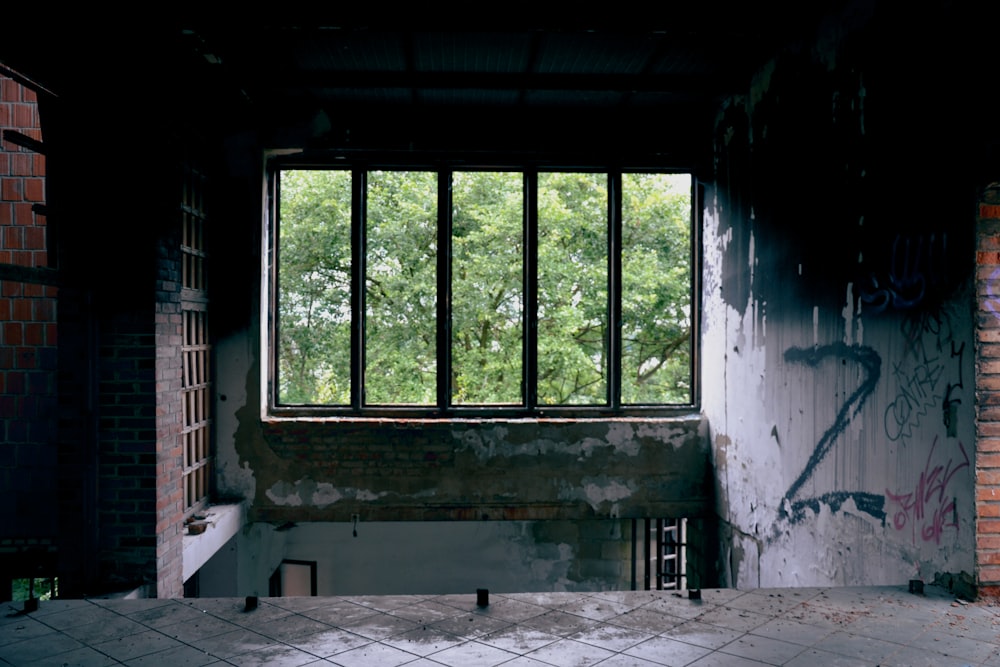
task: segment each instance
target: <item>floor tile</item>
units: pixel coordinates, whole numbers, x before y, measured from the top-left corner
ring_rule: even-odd
[[[598,622],[594,620],[559,610],[553,610],[522,621],[518,625],[532,627],[548,633],[565,637],[595,626]]]
[[[770,638],[806,646],[812,646],[833,632],[832,629],[784,618],[776,618],[752,630],[750,635]]]
[[[29,615],[14,615],[6,618],[0,618],[0,646],[18,642],[23,640],[42,637],[57,631]]]
[[[470,640],[436,629],[432,626],[419,626],[409,631],[382,640],[383,643],[420,656],[425,656],[442,651]]]
[[[517,654],[476,641],[469,641],[434,654],[431,659],[436,662],[452,667],[486,667],[503,664],[517,657]]]
[[[528,657],[559,667],[590,667],[616,654],[612,651],[569,639],[562,639],[527,654]]]
[[[424,600],[415,604],[402,607],[393,610],[388,613],[391,615],[407,619],[419,624],[429,624],[459,615],[461,612],[453,607],[439,603],[433,600]]]
[[[511,626],[512,622],[505,619],[486,616],[481,614],[473,613],[468,613],[434,623],[431,627],[466,638],[476,638]]]
[[[101,653],[87,646],[55,655],[39,658],[25,664],[29,664],[33,667],[66,667],[70,664],[74,667],[107,667],[121,664],[108,656]]]
[[[155,630],[147,630],[140,633],[116,638],[94,644],[94,648],[118,660],[123,662],[146,655],[182,646],[182,643]]]
[[[922,597],[899,586],[839,589],[702,590],[702,600],[690,600],[684,591],[614,591],[603,593],[534,593],[493,595],[488,606],[479,608],[474,595],[298,598],[261,598],[258,608],[247,612],[244,598],[157,600],[48,600],[35,612],[23,613],[14,605],[0,620],[0,663],[42,665],[166,665],[324,667],[360,665],[427,667],[453,666],[560,667],[598,665],[605,667],[746,667],[777,663],[789,667],[851,667],[878,664],[883,666],[1000,667],[1000,606],[960,602],[932,586]]]
[[[745,635],[719,649],[719,652],[760,661],[774,665],[782,665],[806,650],[804,646],[775,639],[751,635]]]
[[[317,662],[316,656],[283,644],[272,644],[264,648],[228,658],[226,662],[241,667],[299,667]]]
[[[670,667],[682,667],[711,652],[711,649],[665,637],[657,637],[636,645],[624,651],[625,655],[632,656]]]
[[[742,631],[725,628],[696,621],[689,621],[673,628],[660,635],[713,650],[720,648],[742,635]]]
[[[370,607],[343,600],[335,600],[327,604],[302,611],[301,615],[327,624],[341,626],[352,621],[373,616],[382,613]]]
[[[616,652],[620,652],[635,645],[652,638],[654,635],[636,630],[605,624],[600,624],[572,635],[568,638],[576,641],[610,650]]]
[[[278,641],[286,642],[307,635],[329,629],[330,625],[298,614],[292,614],[274,619],[266,623],[261,624],[255,628],[257,632]]]
[[[599,598],[587,598],[564,604],[559,607],[560,611],[599,621],[609,619],[632,610],[635,606]]]
[[[324,658],[372,643],[374,640],[337,628],[332,627],[322,631],[301,636],[282,642],[318,657]]]
[[[639,608],[608,620],[607,622],[620,627],[624,627],[656,635],[666,631],[686,621],[682,618],[668,615],[648,608]]]
[[[273,645],[276,641],[251,630],[239,628],[226,633],[192,641],[191,645],[221,659],[225,659],[238,655],[261,649]]]
[[[385,614],[380,614],[360,619],[343,625],[343,629],[374,640],[380,640],[407,632],[416,628],[418,624],[406,619]]]
[[[345,667],[396,667],[400,665],[406,665],[418,660],[421,656],[384,644],[375,642],[367,645],[349,650],[327,659],[328,662]]]
[[[865,660],[877,665],[881,660],[897,651],[901,645],[877,639],[863,636],[850,634],[842,631],[836,631],[816,644],[815,648],[831,652],[858,658]]]
[[[560,640],[560,636],[546,632],[527,626],[509,626],[508,628],[479,637],[478,641],[510,652],[522,655]]]

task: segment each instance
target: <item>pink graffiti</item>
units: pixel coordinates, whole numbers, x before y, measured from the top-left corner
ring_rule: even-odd
[[[911,524],[915,540],[918,523],[921,538],[925,541],[940,544],[942,536],[946,529],[958,530],[959,526],[956,517],[956,505],[954,497],[946,497],[946,490],[954,476],[960,471],[970,466],[970,461],[962,443],[958,441],[958,446],[961,453],[961,460],[956,463],[954,459],[949,459],[946,465],[930,466],[938,441],[935,437],[924,468],[912,492],[896,494],[886,491],[886,497],[899,505],[899,510],[893,515],[893,525],[898,530],[902,530],[907,524]]]
[[[984,303],[984,307],[993,313],[995,317],[1000,318],[1000,296],[995,288],[1000,279],[1000,267],[992,272],[986,284],[986,291],[987,297]]]

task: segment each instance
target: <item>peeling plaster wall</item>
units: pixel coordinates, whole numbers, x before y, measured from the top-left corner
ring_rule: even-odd
[[[218,403],[218,477],[222,496],[247,499],[252,521],[349,521],[356,514],[366,521],[505,519],[509,520],[653,517],[703,517],[710,514],[712,489],[707,430],[700,416],[664,420],[506,421],[412,421],[262,420],[254,391],[226,391],[233,377],[218,380],[228,401]],[[219,354],[228,354],[239,345],[219,344]],[[241,396],[242,405],[231,402],[232,396]]]
[[[240,537],[237,569],[249,573],[241,579],[241,589],[232,591],[228,595],[266,594],[270,575],[283,559],[317,563],[317,595],[376,595],[473,593],[478,587],[500,592],[621,590],[630,587],[628,522],[619,520],[590,521],[364,522],[309,522],[278,532],[261,523]],[[279,539],[283,555],[263,566],[259,555],[261,546]]]
[[[928,165],[956,163],[948,148],[926,130],[948,120],[921,113],[921,158],[904,150],[897,119],[913,114],[891,60],[892,46],[883,16],[854,14],[836,23],[836,32],[821,33],[813,44],[790,50],[765,68],[745,96],[730,98],[718,114],[715,173],[705,195],[703,364],[704,412],[710,424],[721,530],[719,568],[730,585],[741,587],[898,584],[912,578],[965,577],[974,571],[975,531],[974,467],[973,214],[958,170],[928,172]]]

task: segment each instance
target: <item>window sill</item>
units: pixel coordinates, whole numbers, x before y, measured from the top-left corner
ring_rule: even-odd
[[[186,530],[183,538],[183,580],[186,581],[196,572],[236,534],[247,521],[244,503],[212,505],[206,507],[199,515],[205,517],[201,522],[207,527],[201,534],[189,534]]]

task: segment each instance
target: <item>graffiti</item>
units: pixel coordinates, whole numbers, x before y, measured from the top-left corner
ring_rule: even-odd
[[[903,332],[908,342],[907,355],[916,360],[913,366],[907,368],[904,363],[894,364],[892,373],[898,393],[888,404],[884,413],[884,425],[886,437],[893,442],[910,437],[937,404],[942,405],[942,421],[948,430],[953,434],[955,410],[962,400],[954,395],[963,388],[962,368],[965,349],[965,342],[957,345],[951,334],[950,322],[945,315],[940,315],[925,316],[914,322],[904,325]],[[931,347],[926,344],[924,333],[929,333],[935,341]],[[957,378],[948,373],[948,367],[957,368]]]
[[[962,442],[957,442],[962,460],[948,459],[946,464],[932,466],[932,461],[939,439],[935,437],[922,472],[912,491],[907,493],[892,493],[887,490],[886,495],[889,500],[898,505],[899,509],[894,513],[892,523],[897,530],[901,530],[910,525],[915,543],[918,530],[922,541],[940,544],[942,535],[946,529],[959,529],[955,497],[946,495],[948,486],[956,474],[962,470],[970,467],[970,461]]]
[[[984,302],[985,309],[993,313],[995,317],[1000,318],[1000,294],[998,294],[997,285],[1000,280],[1000,268],[996,268],[990,275],[985,286],[987,297]]]
[[[882,509],[883,500],[874,495],[860,492],[840,492],[810,499],[797,499],[798,495],[804,484],[812,478],[819,463],[826,457],[836,440],[844,431],[853,417],[859,413],[863,405],[873,392],[879,380],[881,372],[881,357],[870,347],[839,343],[813,348],[791,348],[786,351],[784,357],[787,362],[802,363],[814,368],[827,358],[842,358],[845,364],[848,360],[858,363],[865,373],[860,385],[841,405],[832,424],[822,435],[803,470],[785,493],[781,510],[782,516],[794,523],[804,518],[806,508],[818,508],[819,503],[836,503],[838,507],[848,498],[853,498],[858,508],[871,514],[882,521],[886,517]]]
[[[860,300],[878,313],[891,308],[899,310],[910,310],[922,302],[929,287],[946,279],[947,265],[947,235],[943,233],[939,236],[933,233],[928,236],[911,237],[898,235],[893,242],[888,273],[881,277],[873,272],[870,276],[870,286],[860,289]]]
[[[884,522],[886,515],[884,508],[885,502],[884,496],[863,492],[852,492],[845,491],[828,493],[817,497],[791,502],[784,512],[792,523],[797,523],[806,517],[806,509],[818,515],[822,505],[829,506],[832,512],[839,512],[847,500],[853,500],[856,508],[861,511],[872,516],[880,521]]]

